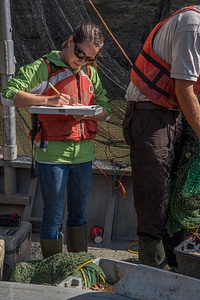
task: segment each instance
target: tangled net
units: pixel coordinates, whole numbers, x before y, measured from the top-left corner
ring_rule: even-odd
[[[16,62],[16,74],[21,66],[32,62],[39,57],[40,57],[54,49],[59,50],[64,40],[71,34],[73,34],[73,29],[85,22],[91,21],[82,0],[39,0],[35,1],[27,0],[24,6],[24,0],[11,0],[11,13],[13,32],[14,49]],[[130,161],[129,154],[129,147],[125,144],[122,131],[122,123],[126,106],[126,102],[124,97],[129,81],[129,68],[126,69],[110,56],[110,55],[104,48],[102,57],[98,57],[97,62],[98,72],[102,82],[103,86],[107,91],[107,95],[110,103],[111,111],[111,119],[107,122],[99,122],[99,133],[96,137],[93,142],[97,160],[107,165],[116,166],[122,168],[129,165]],[[16,108],[16,137],[18,157],[23,156],[31,157],[32,153],[31,143],[28,137],[31,127],[30,116],[27,108]],[[0,154],[3,154],[3,117],[0,121]],[[2,109],[0,105],[0,113]]]
[[[11,275],[10,281],[13,282],[34,284],[49,285],[57,285],[70,276],[74,276],[82,279],[82,285],[85,289],[90,288],[96,283],[105,282],[105,275],[101,267],[96,264],[92,262],[94,258],[92,254],[85,252],[76,253],[62,252],[64,253],[59,253],[44,259],[25,262],[20,262],[16,264],[16,266]]]
[[[185,139],[186,141],[184,145],[179,163],[177,176],[173,184],[172,189],[171,198],[170,211],[167,222],[167,228],[168,232],[171,236],[183,228],[198,227],[200,223],[200,217],[199,213],[200,203],[200,141],[186,122],[187,121],[183,120],[183,131],[185,134]]]

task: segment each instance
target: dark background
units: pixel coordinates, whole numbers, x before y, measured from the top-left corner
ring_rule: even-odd
[[[148,33],[155,24],[162,20],[170,14],[182,7],[187,5],[200,4],[200,0],[195,2],[196,3],[177,0],[150,0],[146,1],[142,0],[132,0],[118,1],[110,0],[106,1],[98,0],[93,0],[92,2],[100,15],[103,19],[110,30],[133,63]],[[129,68],[130,64],[110,35],[89,1],[82,0],[90,16],[91,20],[101,26],[105,37],[105,47],[109,54],[118,61],[121,65]]]

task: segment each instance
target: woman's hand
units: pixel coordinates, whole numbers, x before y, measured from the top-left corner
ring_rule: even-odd
[[[86,115],[73,115],[73,118],[78,122],[87,117]]]
[[[49,96],[48,99],[47,104],[45,105],[50,106],[56,106],[56,107],[58,106],[71,105],[70,100],[70,96],[66,94],[61,93],[53,96]]]
[[[65,94],[62,93],[51,96],[46,95],[34,94],[22,91],[19,91],[16,95],[14,99],[14,102],[15,106],[19,107],[23,107],[38,106],[58,106],[71,105],[71,100],[69,95]]]

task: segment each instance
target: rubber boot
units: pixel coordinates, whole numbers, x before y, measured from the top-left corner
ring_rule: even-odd
[[[75,227],[71,227],[67,226],[66,229],[66,239],[68,252],[87,252],[87,225],[82,225],[84,226]]]
[[[55,254],[63,252],[63,235],[61,232],[60,235],[59,239],[53,239],[55,240],[49,239],[41,239],[40,242],[43,258],[46,258]]]
[[[5,251],[5,241],[3,237],[4,236],[0,236],[0,280],[4,279],[3,278],[3,269],[4,265]]]
[[[164,269],[168,269],[165,252],[163,244],[161,240],[155,239],[156,240],[146,241],[139,240],[139,260],[141,264],[143,264],[160,268]]]

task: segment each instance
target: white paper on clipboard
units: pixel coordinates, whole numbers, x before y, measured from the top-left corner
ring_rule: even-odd
[[[73,106],[67,106],[57,107],[39,106],[32,106],[28,108],[29,113],[34,114],[58,114],[77,115],[97,115],[101,113],[102,113],[103,109],[104,108],[97,105],[85,106],[80,105],[75,105]]]

